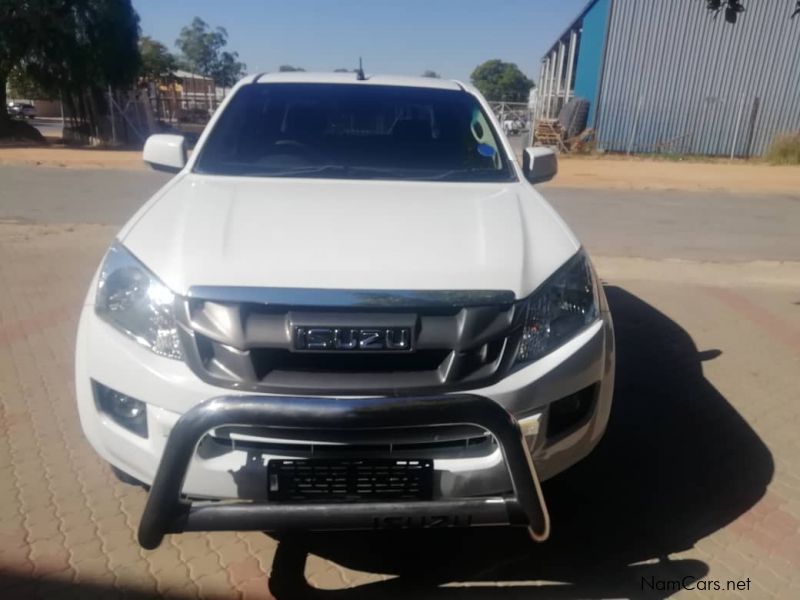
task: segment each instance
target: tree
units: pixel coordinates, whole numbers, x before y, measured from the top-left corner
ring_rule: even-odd
[[[33,19],[40,7],[37,2],[19,4],[11,0],[0,0],[0,135],[8,129],[8,115],[6,110],[7,102],[6,90],[8,79],[12,71],[28,52],[32,44]]]
[[[24,99],[47,99],[51,94],[39,85],[33,80],[19,67],[15,67],[8,76],[8,88],[12,93],[12,97]]]
[[[104,105],[104,94],[109,86],[118,87],[126,86],[133,82],[139,69],[138,34],[138,16],[128,0],[0,0],[0,104],[6,105],[6,84],[13,69],[53,97],[62,97],[71,110],[75,120],[90,125],[93,134],[98,135],[97,118]],[[0,111],[0,134],[8,123],[5,109]]]
[[[442,77],[435,71],[431,70],[426,70],[422,73],[422,77],[431,78],[438,78]]]
[[[350,69],[342,68],[338,68],[333,70],[335,71],[333,72],[340,73],[347,73],[352,71]]]
[[[214,70],[218,65],[220,52],[227,44],[228,35],[226,30],[221,27],[211,30],[209,25],[201,18],[195,17],[190,25],[182,28],[176,43],[182,55],[182,59],[190,71],[206,77],[212,77]]]
[[[211,74],[216,84],[224,88],[232,87],[245,73],[246,65],[238,60],[238,53],[225,51],[220,54]]]
[[[527,102],[530,90],[535,83],[522,73],[515,63],[507,63],[497,59],[486,61],[474,69],[471,75],[472,82],[487,99],[495,101],[520,102]]]
[[[291,65],[288,65],[284,64],[286,65],[281,65],[279,68],[279,72],[305,72],[305,69],[300,67],[295,67]]]
[[[170,53],[165,45],[147,36],[142,36],[139,40],[139,49],[141,64],[139,74],[142,79],[149,82],[158,82],[171,79],[177,67],[177,61],[174,55]]]
[[[140,82],[143,86],[148,88],[148,93],[154,93],[156,105],[156,112],[160,115],[163,109],[171,120],[177,107],[177,97],[175,87],[177,80],[175,73],[178,67],[178,62],[176,58],[167,48],[164,44],[144,35],[139,41],[139,49],[141,61],[139,76]],[[162,86],[172,93],[172,102],[163,103]],[[152,83],[152,90],[149,89]]]
[[[176,41],[176,45],[182,53],[182,60],[190,71],[211,79],[218,85],[224,88],[232,86],[244,73],[246,65],[238,60],[238,53],[223,51],[228,41],[228,32],[220,26],[212,30],[208,24],[199,17],[195,17],[189,26],[182,28],[179,37]],[[211,102],[207,93],[207,98],[210,108]]]

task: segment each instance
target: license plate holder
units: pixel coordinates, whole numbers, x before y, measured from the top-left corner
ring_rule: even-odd
[[[270,501],[297,502],[347,502],[432,500],[433,482],[433,459],[308,459],[270,459],[267,464],[267,496]]]

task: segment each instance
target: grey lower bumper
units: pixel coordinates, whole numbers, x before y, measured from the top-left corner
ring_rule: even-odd
[[[141,546],[150,549],[157,547],[166,534],[193,531],[245,530],[266,531],[306,530],[311,531],[389,528],[500,525],[526,526],[535,541],[544,541],[549,536],[549,517],[537,475],[516,420],[501,406],[488,398],[472,395],[447,395],[433,397],[348,399],[263,396],[230,396],[211,399],[191,409],[178,420],[167,441],[140,523],[138,536]],[[502,451],[512,484],[513,495],[507,496],[434,500],[429,501],[299,504],[277,502],[193,503],[181,497],[183,482],[198,443],[210,429],[227,425],[245,425],[296,428],[353,429],[416,427],[467,423],[481,427],[493,434]]]

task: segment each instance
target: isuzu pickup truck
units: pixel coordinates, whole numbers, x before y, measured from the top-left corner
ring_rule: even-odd
[[[120,477],[150,488],[138,536],[143,547],[155,548],[167,534],[193,530],[319,530],[500,525],[526,526],[534,540],[546,540],[551,525],[540,483],[586,457],[604,434],[612,400],[615,352],[612,322],[601,285],[581,244],[533,185],[556,175],[556,156],[547,148],[527,147],[519,161],[480,92],[457,81],[352,74],[276,73],[241,80],[211,120],[189,158],[183,137],[155,134],[145,143],[144,160],[155,168],[177,173],[119,232],[96,272],[82,310],[76,352],[77,401],[85,437]]]

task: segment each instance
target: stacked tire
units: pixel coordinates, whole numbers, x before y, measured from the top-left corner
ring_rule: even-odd
[[[562,108],[559,114],[558,119],[561,128],[565,135],[566,139],[574,138],[583,132],[587,126],[589,107],[589,101],[583,98],[576,97],[569,100]]]

